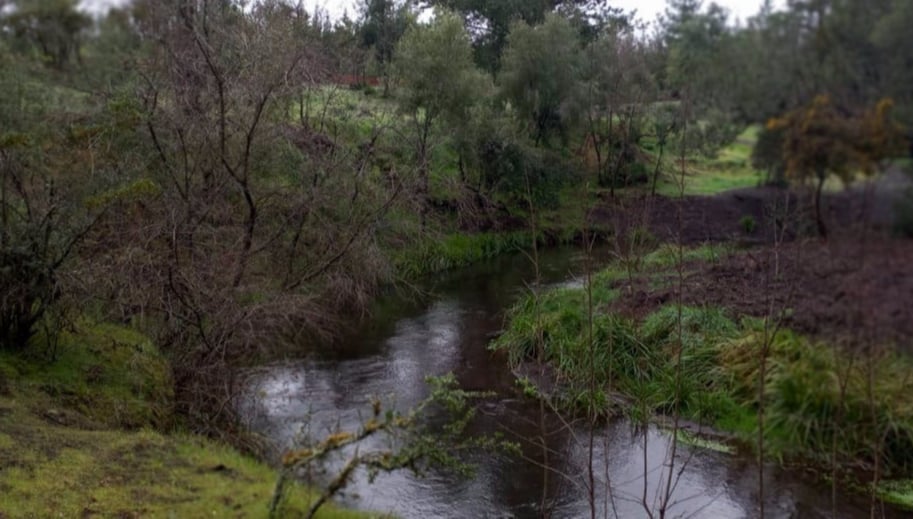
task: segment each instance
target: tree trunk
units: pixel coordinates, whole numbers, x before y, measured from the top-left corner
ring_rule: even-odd
[[[660,170],[661,163],[663,156],[665,144],[661,142],[660,146],[659,153],[655,167],[652,180],[651,192],[651,196],[654,197],[656,196],[656,191],[658,175]]]
[[[608,149],[610,153],[613,148],[614,132],[614,110],[609,110],[608,131],[608,142],[609,146]],[[615,183],[614,178],[610,178],[610,196],[614,201],[615,195]],[[607,155],[605,167],[608,169],[611,155]]]
[[[242,189],[248,212],[246,220],[241,253],[238,262],[238,264],[233,281],[233,287],[237,288],[241,284],[248,262],[252,248],[253,240],[257,217],[257,208],[249,188],[244,182]]]
[[[826,179],[825,175],[819,174],[818,177],[818,182],[815,195],[815,214],[818,231],[821,237],[826,239],[828,234],[827,228],[825,224],[822,212],[822,195],[823,189]]]

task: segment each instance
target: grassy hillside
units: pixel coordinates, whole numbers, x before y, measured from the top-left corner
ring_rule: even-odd
[[[148,339],[128,328],[85,321],[63,334],[52,352],[40,336],[22,354],[0,353],[0,518],[76,517],[265,517],[276,479],[274,469],[227,446],[199,437],[174,431],[169,366]],[[298,516],[307,510],[312,493],[301,487],[287,491],[286,516]],[[318,517],[331,518],[354,518],[368,515],[327,506]]]

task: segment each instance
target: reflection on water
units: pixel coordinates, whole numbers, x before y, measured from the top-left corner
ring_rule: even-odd
[[[453,372],[465,389],[495,391],[499,396],[484,403],[471,432],[478,435],[500,432],[523,443],[524,458],[476,454],[468,459],[478,467],[475,476],[468,480],[434,472],[420,479],[405,471],[380,476],[372,485],[361,473],[348,489],[345,500],[351,506],[413,518],[541,517],[542,495],[553,517],[590,517],[588,465],[592,462],[597,517],[649,517],[645,510],[659,510],[668,480],[671,443],[669,435],[658,430],[638,431],[625,421],[617,421],[594,431],[590,449],[590,429],[547,415],[542,423],[538,406],[517,397],[504,359],[487,352],[487,342],[502,325],[502,312],[535,278],[525,255],[516,255],[429,282],[432,296],[410,301],[394,295],[383,302],[377,319],[354,330],[336,356],[265,366],[252,371],[244,411],[253,429],[274,441],[279,451],[292,446],[302,435],[318,439],[338,430],[355,430],[365,420],[375,396],[403,411],[427,397],[425,377]],[[666,517],[736,518],[757,516],[757,468],[750,460],[679,445],[676,451],[672,493]],[[766,480],[768,517],[832,517],[829,490],[771,469]],[[576,284],[584,258],[575,251],[550,251],[541,257],[542,281],[551,286]],[[841,497],[838,517],[868,517],[868,510],[849,498]],[[385,448],[384,437],[371,437],[361,450]],[[540,442],[544,425],[548,454],[543,454]],[[329,467],[343,464],[343,452]],[[554,470],[543,472],[542,465],[546,463]]]

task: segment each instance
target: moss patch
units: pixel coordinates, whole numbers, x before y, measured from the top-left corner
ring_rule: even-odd
[[[168,436],[148,430],[130,432],[113,430],[88,430],[60,425],[32,412],[17,399],[0,398],[0,476],[0,510],[9,518],[98,516],[112,517],[265,517],[276,474],[270,468],[227,447],[195,437],[183,435]],[[287,516],[299,516],[307,507],[311,494],[300,486],[290,492],[286,508]],[[353,518],[367,515],[327,506],[321,518]]]
[[[78,413],[81,418],[104,426],[133,428],[146,426],[163,427],[170,425],[172,418],[172,388],[170,369],[167,362],[147,337],[133,330],[120,326],[81,321],[70,330],[62,332],[55,344],[50,344],[43,335],[36,336],[24,352],[0,352],[0,384],[0,389],[6,386],[7,393],[28,399],[29,405],[40,412],[61,408]]]
[[[138,332],[121,326],[83,321],[62,334],[55,345],[39,335],[24,352],[0,352],[0,518],[60,517],[265,517],[277,475],[273,469],[228,447],[198,437],[153,431],[172,427],[172,388],[168,364],[149,340]],[[314,495],[301,485],[288,493],[286,511],[288,516],[303,515]],[[353,518],[367,515],[328,506],[321,516],[328,518]]]

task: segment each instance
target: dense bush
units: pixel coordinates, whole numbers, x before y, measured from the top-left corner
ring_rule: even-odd
[[[559,204],[559,189],[580,179],[579,169],[573,163],[556,152],[533,147],[506,139],[486,138],[479,141],[477,152],[479,156],[483,184],[494,192],[505,196],[515,203],[525,207],[529,201],[538,208],[554,208]]]
[[[17,349],[25,346],[35,330],[35,325],[42,317],[49,306],[53,304],[58,295],[53,267],[42,256],[39,250],[29,244],[4,244],[0,248],[0,349]]]
[[[766,183],[770,185],[785,186],[787,182],[785,177],[786,167],[783,157],[783,145],[784,131],[778,128],[770,129],[765,127],[760,132],[751,156],[751,163],[753,167],[766,173]]]

